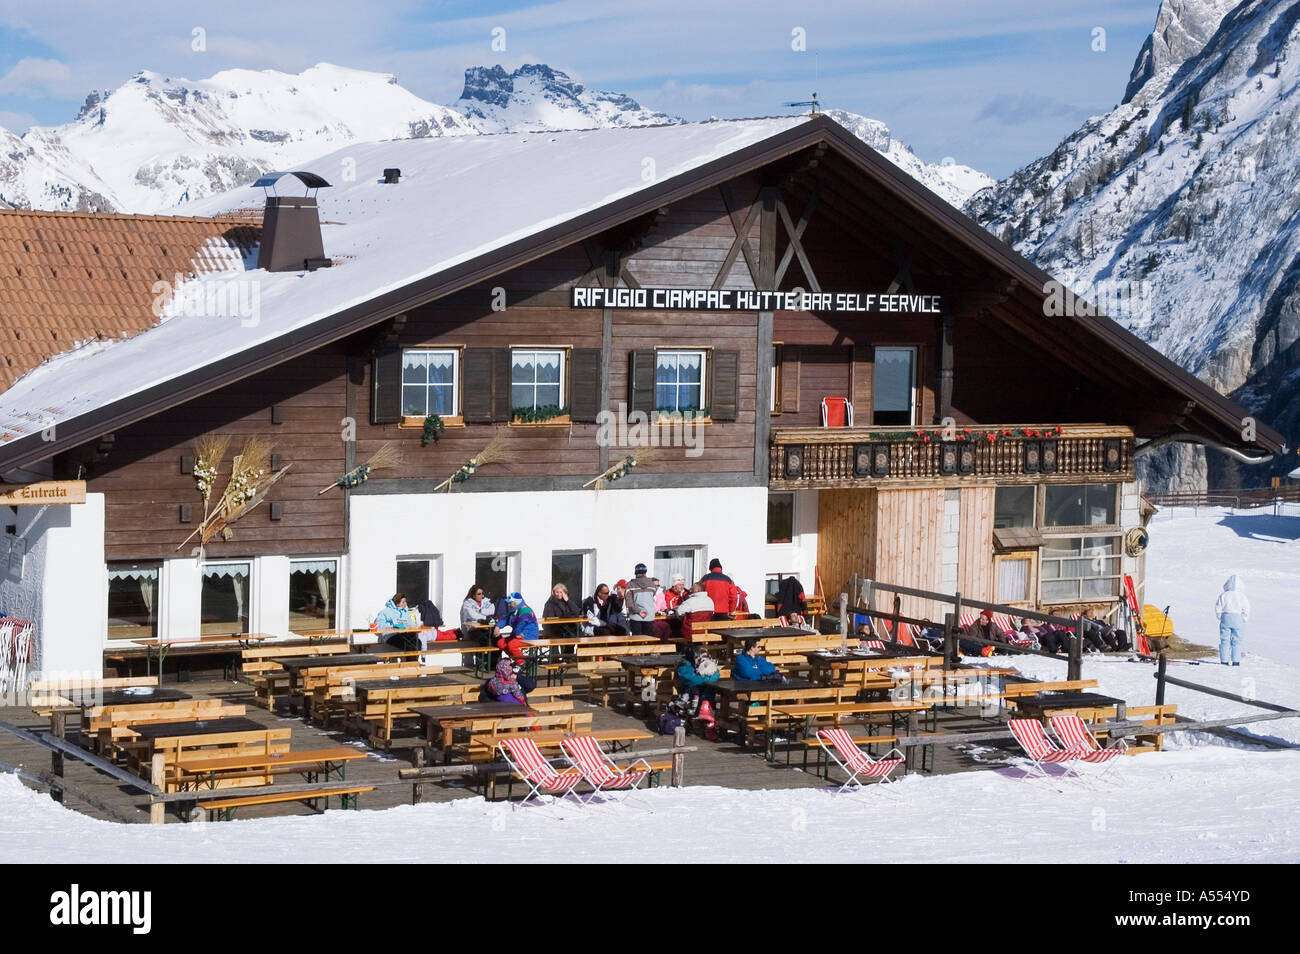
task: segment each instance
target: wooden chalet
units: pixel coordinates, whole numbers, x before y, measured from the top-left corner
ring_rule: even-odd
[[[666,583],[674,571],[698,578],[716,556],[756,604],[782,574],[837,594],[851,574],[1029,607],[1115,606],[1124,573],[1141,582],[1144,514],[1133,465],[1145,441],[1178,435],[1262,454],[1281,449],[1281,437],[1263,425],[1243,439],[1243,411],[1105,317],[1051,314],[1048,277],[825,116],[639,128],[382,143],[347,150],[357,175],[340,177],[342,153],[310,164],[318,201],[267,199],[257,267],[208,274],[179,266],[171,316],[114,345],[62,353],[0,394],[0,478],[15,486],[84,486],[85,503],[16,506],[6,521],[12,558],[0,583],[0,609],[39,620],[45,668],[97,669],[103,646],[119,639],[363,627],[395,589],[436,602],[452,621],[470,584],[523,592],[538,611],[558,580],[577,598],[647,562]],[[272,442],[271,470],[288,469],[259,506],[194,551],[205,510],[195,482],[196,440],[229,435],[216,494],[248,437]],[[19,231],[41,246],[22,277],[4,272],[2,335],[46,313],[15,291],[57,253],[38,233],[59,215],[0,213],[0,235]],[[250,220],[248,191],[200,207],[220,235]],[[38,278],[52,294],[98,299],[106,285],[71,269]],[[79,216],[77,239],[60,254],[86,255],[119,216]],[[389,443],[397,461],[354,486],[320,493]],[[446,487],[441,484],[489,446],[501,456]]]

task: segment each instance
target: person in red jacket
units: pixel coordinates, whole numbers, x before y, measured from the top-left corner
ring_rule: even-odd
[[[732,579],[722,572],[722,566],[719,559],[715,558],[710,561],[709,568],[710,572],[699,580],[714,603],[715,617],[726,617],[738,607],[739,591]]]

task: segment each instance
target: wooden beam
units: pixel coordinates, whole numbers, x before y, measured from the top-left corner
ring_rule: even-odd
[[[789,242],[782,259],[776,270],[773,287],[778,289],[790,261],[792,253],[796,255],[813,292],[820,292],[821,288],[810,262],[801,243],[801,237],[819,197],[819,193],[814,191],[797,226],[793,223],[784,201],[778,199],[777,211],[789,237]]]
[[[749,211],[742,223],[737,224],[737,217],[732,207],[733,203],[729,187],[724,183],[719,188],[728,212],[736,236],[711,287],[716,290],[722,288],[738,254],[743,251],[749,273],[756,288],[759,288],[759,270],[752,257],[748,242],[748,237],[760,209],[760,203],[757,198],[750,206]]]
[[[759,266],[756,282],[757,287],[763,290],[775,290],[774,280],[776,265],[775,251],[778,213],[777,209],[780,196],[779,190],[773,186],[765,186],[760,193],[762,208],[760,223],[760,243]]]

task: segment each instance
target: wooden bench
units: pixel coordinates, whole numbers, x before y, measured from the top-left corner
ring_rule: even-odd
[[[1035,695],[1041,692],[1071,691],[1098,688],[1098,682],[1095,678],[1082,680],[1068,680],[1045,682],[1030,681],[1021,683],[1013,682],[1007,682],[1004,687],[1003,694],[1008,700],[1014,700],[1022,697]]]
[[[314,802],[318,799],[324,799],[323,810],[328,810],[328,799],[333,796],[338,796],[344,809],[351,808],[355,810],[359,807],[358,800],[361,793],[374,791],[374,786],[354,786],[323,789],[315,791],[279,793],[266,795],[244,796],[203,801],[202,806],[208,813],[209,820],[230,820],[237,809],[242,807],[300,801],[314,808]]]
[[[144,703],[91,709],[82,731],[93,741],[94,750],[102,754],[111,754],[121,739],[134,739],[137,735],[127,727],[133,724],[142,724],[205,720],[246,715],[246,707],[241,704],[228,704],[219,699],[193,699],[167,703]]]
[[[305,718],[327,726],[334,717],[347,718],[357,711],[357,703],[353,686],[358,682],[367,682],[396,677],[403,678],[442,674],[442,666],[425,666],[416,661],[400,661],[395,663],[371,664],[333,667],[322,670],[307,670],[301,676],[301,690],[297,697]]]
[[[189,753],[174,764],[174,783],[180,790],[229,788],[271,784],[276,774],[303,773],[309,782],[314,782],[321,773],[327,783],[336,766],[341,780],[345,778],[346,762],[367,758],[366,753],[353,748],[335,747],[329,748],[230,756],[220,754],[194,758]]]
[[[1177,710],[1177,704],[1165,704],[1148,706],[1127,706],[1125,715],[1126,721],[1135,721],[1139,719],[1146,725],[1169,725],[1174,723]],[[1105,722],[1114,716],[1114,707],[1100,707],[1095,709],[1083,708],[1076,710],[1076,714],[1087,723],[1093,726],[1093,734],[1103,746],[1109,742]],[[1135,735],[1129,744],[1126,753],[1132,755],[1162,750],[1164,733],[1154,733],[1149,735]]]
[[[474,742],[476,737],[489,735],[498,737],[527,732],[531,735],[549,729],[571,734],[580,730],[587,731],[592,723],[592,712],[571,712],[543,713],[533,716],[468,717],[450,724],[453,731],[465,731],[469,737],[465,743],[453,743],[450,750],[444,753],[444,761],[450,761],[456,754],[464,752],[468,761],[489,761],[493,758],[492,749],[479,746]]]
[[[352,650],[346,640],[314,643],[307,645],[266,645],[243,650],[241,654],[241,679],[253,686],[255,701],[269,710],[274,708],[276,690],[288,686],[289,676],[276,660],[282,657],[325,656],[345,654]]]
[[[586,736],[590,736],[601,742],[606,742],[616,747],[620,743],[629,744],[654,738],[654,734],[644,729],[626,728],[621,729],[594,730],[582,733]],[[498,744],[504,739],[514,738],[517,733],[493,733],[472,737],[469,744],[472,750],[486,749],[486,752],[471,752],[469,760],[473,762],[492,760]],[[570,737],[572,733],[557,729],[530,732],[527,737],[544,750],[559,750],[563,739]]]

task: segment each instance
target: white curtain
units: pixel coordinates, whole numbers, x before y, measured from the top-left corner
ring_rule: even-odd
[[[317,587],[322,603],[326,617],[329,617],[331,613],[330,598],[331,586],[333,575],[332,567],[331,570],[316,572],[315,577]]]
[[[695,556],[692,550],[668,550],[656,555],[654,562],[654,573],[665,587],[670,587],[674,575],[679,574],[685,578],[688,587],[698,579],[695,569]]]
[[[1028,599],[1028,586],[1030,561],[1027,557],[1020,559],[1005,559],[1000,562],[999,595],[999,602],[1020,602]]]
[[[148,616],[148,622],[152,623],[154,620],[154,601],[156,586],[156,578],[153,576],[141,576],[139,580],[139,586],[142,600],[145,606]]]
[[[232,574],[231,578],[237,605],[237,618],[242,621],[245,617],[245,607],[248,583],[248,577],[245,575],[238,575]]]

